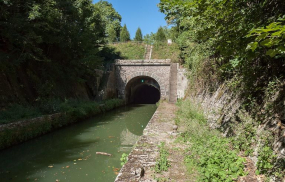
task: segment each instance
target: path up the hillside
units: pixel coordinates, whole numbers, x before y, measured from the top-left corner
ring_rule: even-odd
[[[152,59],[151,58],[152,50],[153,46],[151,45],[146,45],[145,59],[148,60]]]

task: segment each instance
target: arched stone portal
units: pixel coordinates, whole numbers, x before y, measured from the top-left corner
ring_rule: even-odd
[[[127,83],[125,90],[125,98],[127,103],[146,104],[153,104],[157,103],[160,99],[161,95],[160,89],[160,85],[159,84],[155,79],[148,76],[137,76],[133,78]]]
[[[149,96],[158,94],[161,99],[165,99],[171,102],[176,102],[177,98],[177,93],[178,87],[177,82],[178,76],[178,63],[171,63],[171,60],[167,59],[163,60],[116,60],[115,63],[116,85],[117,93],[118,97],[124,99],[129,103],[135,101],[136,97],[133,97],[134,95],[141,96],[148,94]],[[151,80],[156,83],[157,87],[155,84],[134,83],[142,78]]]

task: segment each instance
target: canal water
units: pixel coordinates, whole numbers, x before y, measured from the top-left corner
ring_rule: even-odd
[[[156,105],[133,105],[117,109],[93,118],[64,128],[35,139],[2,151],[0,151],[0,182],[20,182],[29,181],[52,182],[58,181],[77,182],[88,182],[92,181],[101,182],[113,182],[121,167],[120,162],[120,158],[123,153],[129,153],[135,143],[142,134],[143,130],[154,113],[156,109]],[[96,155],[96,152],[105,152],[113,155],[112,156]]]

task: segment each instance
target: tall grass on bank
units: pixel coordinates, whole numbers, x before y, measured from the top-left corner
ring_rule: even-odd
[[[178,140],[190,144],[188,149],[185,152],[185,162],[189,172],[197,178],[197,181],[232,181],[236,180],[240,176],[245,175],[244,169],[244,165],[245,159],[238,156],[238,151],[232,149],[230,139],[222,137],[220,132],[216,130],[209,128],[207,124],[207,120],[204,115],[203,112],[199,106],[187,100],[178,103],[179,109],[176,119],[176,124],[186,127],[186,131],[178,138]]]

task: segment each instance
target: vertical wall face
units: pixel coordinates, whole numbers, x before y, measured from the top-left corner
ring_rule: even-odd
[[[172,103],[176,103],[177,99],[177,84],[178,78],[177,80],[178,70],[178,63],[172,63],[170,67],[170,83],[169,92],[170,90],[169,95],[169,102]]]
[[[117,60],[115,66],[116,66],[116,70],[117,86],[119,97],[125,99],[125,89],[129,81],[134,78],[140,76],[144,76],[149,77],[153,79],[159,84],[160,88],[161,98],[165,98],[168,99],[169,95],[169,91],[170,69],[170,60]]]
[[[188,84],[188,81],[186,73],[187,73],[187,70],[183,68],[179,68],[181,69],[178,69],[177,76],[177,98],[180,99],[184,98],[185,96],[185,92],[187,88]]]

